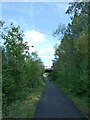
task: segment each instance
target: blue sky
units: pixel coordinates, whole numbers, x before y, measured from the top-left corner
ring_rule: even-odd
[[[12,21],[15,25],[19,25],[24,32],[25,35],[24,40],[25,41],[27,41],[29,46],[33,45],[34,47],[35,48],[30,48],[31,51],[37,51],[39,56],[44,63],[44,65],[49,67],[50,66],[52,65],[52,61],[54,58],[54,46],[57,42],[58,45],[60,42],[58,39],[53,37],[52,34],[53,32],[57,27],[59,23],[67,25],[70,21],[70,17],[69,16],[65,14],[65,10],[66,11],[68,7],[68,3],[62,3],[64,2],[59,3],[51,2],[3,2],[2,5],[2,20],[4,20],[6,24],[6,26],[9,26]]]

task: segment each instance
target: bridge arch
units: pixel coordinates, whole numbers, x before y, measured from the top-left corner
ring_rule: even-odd
[[[52,66],[51,68],[44,68],[45,72],[45,73],[49,73],[53,71],[53,70]]]

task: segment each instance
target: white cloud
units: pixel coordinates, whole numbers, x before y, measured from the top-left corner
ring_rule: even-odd
[[[51,48],[51,46],[46,49],[46,50],[49,54],[53,55],[54,54],[54,50],[53,45]]]
[[[49,36],[40,32],[35,30],[33,30],[25,32],[24,42],[27,41],[28,42],[28,46],[32,46],[32,45],[35,47],[30,47],[30,52],[37,50],[35,51],[37,51],[39,56],[44,63],[45,66],[51,66],[52,64],[52,60],[54,57],[54,51],[55,53],[54,47],[54,43],[52,42],[51,44],[50,39],[51,36]]]
[[[44,65],[48,67],[51,67],[53,62],[52,59],[53,61],[53,56],[43,56],[41,57],[44,62]]]
[[[42,55],[45,54],[46,50],[47,49],[42,49],[44,50],[40,50],[38,51],[38,55]]]
[[[51,67],[53,62],[52,61],[54,57],[54,49],[52,45],[52,48],[49,44],[49,46],[46,50],[45,48],[40,52],[39,50],[39,57],[44,61],[44,65],[48,67]],[[40,53],[41,53],[41,54],[40,55]]]
[[[32,31],[27,31],[25,34],[24,40],[31,44],[38,44],[44,42],[45,42],[46,38],[45,34],[42,33],[35,30],[30,30]]]
[[[38,54],[38,55],[42,55],[43,57],[44,54],[53,55],[55,50],[54,49],[53,45],[52,48],[50,44],[47,48],[44,47],[43,49],[39,49]]]

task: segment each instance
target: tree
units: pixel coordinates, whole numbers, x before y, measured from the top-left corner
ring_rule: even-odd
[[[27,96],[29,94],[37,87],[43,83],[43,77],[44,69],[43,64],[38,56],[38,54],[36,53],[30,54],[29,49],[28,43],[26,41],[24,44],[23,38],[24,34],[22,30],[21,31],[20,26],[15,26],[12,22],[10,26],[11,27],[4,27],[4,22],[0,21],[0,36],[2,41],[4,41],[4,45],[5,46],[1,47],[2,53],[2,86],[3,104],[3,116],[7,116],[8,114],[8,106],[9,106],[14,102],[18,100],[24,100]]]
[[[74,92],[72,93],[76,94],[82,94],[80,95],[87,94],[88,92],[88,56],[88,13],[89,15],[88,8],[88,3],[80,3],[74,2],[76,3],[70,3],[67,12],[66,10],[66,14],[72,15],[71,16],[71,23],[69,23],[66,29],[61,29],[63,27],[58,27],[54,33],[54,34],[58,36],[62,36],[62,40],[61,43],[56,50],[55,55],[59,57],[58,58],[53,64],[54,69],[54,73],[52,73],[56,76],[54,78],[53,75],[51,75],[53,80],[53,78],[57,79],[55,81],[59,83],[62,86],[69,89],[66,89]],[[61,31],[63,32],[58,32]],[[64,30],[64,32],[62,31]]]

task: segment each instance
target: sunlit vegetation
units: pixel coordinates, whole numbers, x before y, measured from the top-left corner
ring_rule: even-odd
[[[66,12],[66,14],[70,15],[71,21],[65,29],[65,26],[61,24],[60,24],[56,30],[54,31],[53,35],[59,37],[60,41],[61,39],[61,44],[55,47],[55,59],[53,64],[53,68],[54,68],[53,72],[49,75],[51,79],[52,80],[58,84],[76,104],[80,107],[82,111],[88,114],[88,35],[89,33],[88,28],[89,24],[88,20],[89,10],[90,2],[83,2],[77,3],[79,2],[73,2],[75,3],[70,3],[68,8]],[[82,103],[84,104],[81,104]]]
[[[72,2],[74,3],[70,3],[68,9],[67,8],[66,14],[70,15],[71,21],[66,28],[65,25],[60,24],[56,30],[54,31],[53,35],[61,40],[61,44],[57,46],[55,46],[55,59],[53,63],[53,70],[50,74],[44,73],[44,68],[43,64],[41,60],[38,56],[37,52],[35,52],[31,53],[27,42],[24,42],[23,37],[24,39],[24,33],[20,28],[20,26],[15,26],[12,22],[9,27],[4,25],[6,24],[2,21],[0,21],[0,40],[4,42],[3,46],[0,46],[0,50],[2,51],[2,108],[3,118],[29,118],[33,116],[35,111],[36,104],[40,97],[45,85],[44,81],[44,77],[45,77],[49,76],[50,80],[54,81],[68,96],[84,113],[88,114],[88,89],[89,85],[88,76],[88,71],[89,67],[88,62],[88,34],[90,34],[88,30],[88,26],[90,26],[88,20],[89,20],[88,16],[90,15],[89,9],[90,5],[90,2]]]
[[[44,80],[43,78],[44,68],[43,64],[39,57],[38,58],[37,52],[31,53],[29,49],[28,43],[23,41],[24,34],[22,30],[21,31],[20,26],[15,26],[12,22],[9,27],[6,27],[4,22],[0,21],[0,40],[4,42],[4,46],[0,46],[0,48],[2,51],[2,99],[3,104],[2,109],[3,117],[5,118],[10,116],[9,109],[16,112],[15,108],[16,109],[20,110],[17,107],[19,105],[21,106],[20,100],[22,103],[22,107],[20,109],[22,109],[25,111],[27,108],[24,109],[24,107],[28,107],[22,102],[26,100],[27,100],[27,97],[31,96],[33,101],[30,101],[33,103],[30,103],[33,107],[34,97],[30,95],[37,89],[38,89],[38,91],[42,93]],[[31,111],[28,111],[28,116],[27,116],[27,112],[25,117],[32,116],[33,115],[29,115]],[[18,114],[13,113],[13,115],[15,114],[16,117],[20,115],[21,113]],[[41,91],[37,88],[41,86],[42,86],[41,89],[42,87]],[[31,107],[30,109],[32,108],[32,113],[35,108]],[[15,117],[13,116],[11,116],[11,117]],[[29,100],[28,102],[30,102]],[[22,112],[22,110],[20,111]],[[36,96],[37,98],[37,95]],[[16,105],[16,108],[15,106]]]
[[[8,116],[6,117],[11,118],[33,118],[34,116],[34,115],[38,101],[39,101],[41,96],[44,89],[45,83],[41,85],[40,85],[35,89],[31,92],[30,93],[26,98],[27,99],[18,100],[13,103],[12,101],[12,104],[8,107],[6,109],[8,113]]]

